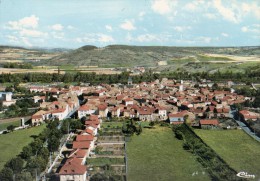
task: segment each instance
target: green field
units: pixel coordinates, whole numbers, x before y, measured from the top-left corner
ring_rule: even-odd
[[[1,170],[6,162],[17,155],[21,152],[23,147],[27,145],[32,141],[33,141],[32,135],[37,135],[42,132],[42,131],[45,127],[45,125],[43,125],[41,126],[32,128],[21,130],[15,131],[11,133],[5,134],[0,135],[0,151],[1,149],[0,156],[0,170]]]
[[[227,130],[229,131],[221,130],[200,130],[196,129],[195,131],[197,135],[201,137],[205,142],[207,144],[214,150],[234,169],[238,172],[243,171],[248,172],[248,174],[253,174],[257,175],[256,178],[260,178],[260,143],[256,141],[249,136],[241,130]]]
[[[0,131],[5,130],[8,126],[13,125],[17,127],[20,126],[20,122],[22,121],[17,120],[19,121],[14,121],[6,123],[1,123],[0,126]]]
[[[176,139],[171,129],[169,128],[156,126],[156,129],[143,129],[143,132],[138,136],[134,135],[131,139],[131,141],[127,143],[128,167],[128,181],[140,181],[138,180],[147,181],[145,180],[153,181],[167,181],[178,180],[182,181],[199,180],[197,181],[206,180],[210,180],[207,174],[202,167],[196,160],[195,156],[186,151],[182,147],[182,141]],[[197,172],[197,175],[192,176],[192,174]]]

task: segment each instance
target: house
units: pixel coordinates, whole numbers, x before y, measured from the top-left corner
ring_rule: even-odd
[[[114,117],[119,117],[120,115],[120,108],[118,107],[113,107],[111,110],[111,116]]]
[[[58,119],[58,120],[62,120],[68,115],[68,111],[65,109],[56,109],[52,111],[53,118],[54,117]]]
[[[11,105],[16,103],[16,100],[13,100],[12,97],[13,93],[11,92],[0,92],[0,100],[2,100],[2,102],[3,106],[7,106],[7,107]]]
[[[90,142],[90,149],[93,149],[94,147],[94,136],[92,135],[78,135],[77,134],[76,139],[77,142],[88,141]]]
[[[158,107],[158,111],[159,119],[162,120],[166,120],[167,118],[167,112],[166,108],[162,107]]]
[[[144,108],[140,109],[136,112],[138,112],[138,116],[140,121],[154,121],[153,118],[153,111],[148,108]]]
[[[88,115],[94,114],[95,112],[95,110],[90,108],[90,106],[86,105],[82,105],[78,110],[78,118],[80,119],[85,116]]]
[[[73,147],[71,148],[76,149],[90,149],[91,147],[91,142],[89,141],[73,141]]]
[[[239,110],[239,116],[240,114],[241,121],[246,121],[251,120],[256,121],[258,117],[259,118],[260,118],[260,114],[259,114],[245,110],[241,110],[240,112]]]
[[[87,128],[81,132],[81,135],[94,135],[94,133],[92,129],[88,128]]]
[[[31,93],[34,92],[42,92],[46,89],[44,87],[38,86],[32,86],[34,87],[30,87],[29,89]]]
[[[106,104],[102,104],[98,105],[98,115],[101,117],[107,117],[108,112],[108,108]]]
[[[170,123],[173,124],[182,124],[184,121],[184,117],[186,114],[187,116],[189,112],[185,110],[185,111],[180,112],[172,114],[172,113],[168,115]]]
[[[38,114],[34,114],[33,116],[32,114],[31,120],[31,124],[34,125],[39,123],[43,123],[43,116]]]
[[[73,150],[68,157],[69,158],[77,158],[82,160],[82,162],[80,163],[85,164],[87,156],[88,156],[88,151],[83,149],[75,149],[77,150]]]
[[[133,99],[129,98],[125,98],[127,99],[123,99],[125,100],[123,101],[125,105],[125,106],[132,105],[133,105]]]
[[[76,158],[69,158],[66,162],[61,168],[59,172],[60,180],[61,181],[85,181],[87,180],[86,178],[87,172],[87,168],[86,166],[82,164],[82,159]]]
[[[204,129],[210,129],[216,127],[218,127],[219,123],[217,119],[203,119],[202,121],[201,119],[199,123],[201,128]]]

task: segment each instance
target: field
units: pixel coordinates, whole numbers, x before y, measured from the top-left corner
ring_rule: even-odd
[[[42,130],[46,127],[44,126],[38,126],[40,127],[35,127],[33,128],[16,131],[15,131],[11,133],[0,135],[0,151],[1,149],[0,156],[1,160],[0,161],[0,170],[1,170],[6,162],[17,155],[21,152],[23,147],[30,143],[34,139],[30,136],[35,135],[37,135],[42,132]]]
[[[256,178],[260,178],[260,143],[254,140],[249,136],[241,130],[231,130],[227,131],[219,130],[195,130],[196,134],[202,138],[205,142],[207,144],[214,150],[234,169],[238,172],[243,171],[248,172],[248,174],[253,174],[257,175]]]
[[[128,180],[133,181],[140,180],[144,181],[147,180],[152,181],[159,180],[157,181],[178,180],[182,181],[199,180],[197,181],[206,180],[210,180],[210,179],[200,164],[196,160],[194,156],[186,151],[182,147],[182,141],[176,139],[171,129],[164,127],[157,127],[154,129],[146,129],[144,128],[142,133],[138,136],[134,135],[131,139],[131,141],[127,143],[128,169]]]
[[[120,130],[123,124],[123,122],[103,122],[102,124],[102,128],[118,128],[118,126]]]
[[[5,130],[8,126],[13,125],[17,127],[20,126],[20,122],[22,122],[18,120],[16,121],[4,123],[0,123],[0,131]]]

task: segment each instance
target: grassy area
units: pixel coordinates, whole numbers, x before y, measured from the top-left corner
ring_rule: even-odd
[[[144,128],[142,133],[138,136],[134,135],[131,140],[131,141],[127,143],[128,167],[128,179],[131,181],[140,180],[144,181],[147,180],[151,181],[172,180],[188,181],[195,180],[210,180],[210,179],[200,164],[196,160],[195,156],[188,152],[182,149],[182,141],[176,139],[171,129],[169,128],[156,126],[156,129],[146,129]],[[192,174],[197,172],[197,175],[192,176]]]
[[[17,155],[21,152],[23,147],[27,145],[32,141],[33,141],[32,135],[37,135],[42,132],[45,127],[45,125],[43,125],[41,126],[28,129],[21,130],[15,131],[11,133],[0,135],[0,151],[1,149],[0,156],[0,170],[1,170],[6,162]]]
[[[124,162],[124,158],[90,158],[86,160],[87,164],[87,165],[100,166],[115,164],[122,164],[123,166]]]
[[[123,124],[123,122],[103,122],[102,124],[102,128],[115,128],[120,127],[121,128]]]
[[[195,133],[199,136],[229,164],[233,168],[238,172],[243,171],[250,173],[248,174],[254,174],[259,176],[255,178],[260,178],[260,143],[254,140],[249,136],[241,130],[231,130],[227,131],[219,130],[197,130],[196,128]]]
[[[209,56],[203,55],[199,55],[197,56],[199,60],[204,62],[204,61],[208,62],[206,61],[229,61],[233,60],[233,59],[226,57],[221,57]]]
[[[15,121],[6,123],[1,123],[0,126],[0,131],[5,130],[8,126],[13,125],[17,127],[20,126],[20,120]]]

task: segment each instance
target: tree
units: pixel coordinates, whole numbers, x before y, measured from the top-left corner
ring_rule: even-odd
[[[35,157],[34,157],[29,160],[28,161],[26,165],[26,169],[33,175],[35,175],[35,171],[39,172],[43,171],[46,167],[48,160],[46,160],[39,156]]]
[[[39,151],[43,145],[43,141],[41,139],[37,138],[31,143],[30,144],[32,149],[32,153],[34,154],[38,153],[36,152]]]
[[[12,169],[13,173],[14,173],[16,174],[21,172],[23,168],[24,162],[22,158],[18,157],[11,159],[10,161],[6,163],[6,167],[10,167],[8,168]]]
[[[149,126],[153,127],[155,125],[154,121],[151,121],[149,124]]]
[[[218,84],[216,83],[215,82],[212,86],[213,91],[214,90],[218,90],[219,88]]]
[[[24,147],[23,148],[23,149],[21,153],[21,157],[24,159],[28,159],[33,155],[32,151],[32,147],[29,145]]]
[[[1,170],[0,175],[0,180],[3,181],[13,181],[13,172],[10,168],[6,167],[5,167]]]
[[[57,151],[59,147],[60,143],[59,139],[57,137],[53,136],[49,138],[48,141],[48,150],[51,152]]]
[[[42,147],[38,153],[38,155],[42,157],[44,160],[48,160],[49,156],[49,150],[45,147],[43,147],[43,149]]]
[[[15,128],[15,126],[13,125],[9,125],[7,128],[7,130],[13,132]]]
[[[90,181],[109,181],[108,177],[103,174],[99,173],[97,173],[93,175],[90,179]]]
[[[21,181],[33,181],[34,179],[31,174],[30,172],[22,172],[16,176],[16,180]]]

